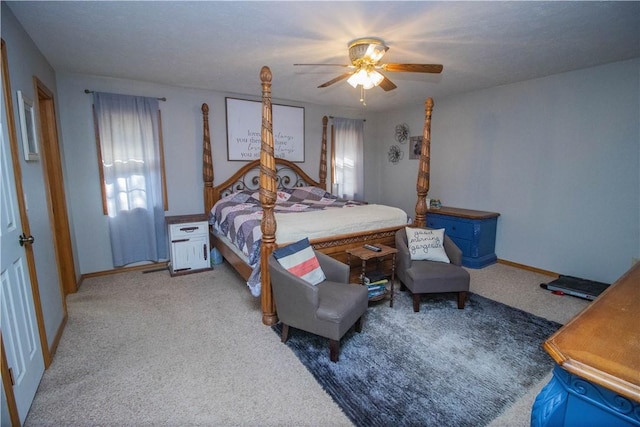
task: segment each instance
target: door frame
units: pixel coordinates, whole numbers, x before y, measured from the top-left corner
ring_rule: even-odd
[[[58,269],[59,281],[65,317],[67,312],[66,301],[66,295],[77,292],[77,282],[69,224],[63,173],[60,153],[54,97],[53,93],[46,87],[44,83],[34,76],[34,90],[36,94],[35,107],[39,114],[39,121],[40,150],[42,161],[44,183],[48,204],[49,218],[53,232],[52,237]]]

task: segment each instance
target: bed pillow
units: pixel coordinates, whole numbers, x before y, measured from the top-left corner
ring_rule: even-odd
[[[312,285],[316,285],[327,279],[312,248],[309,243],[308,237],[304,239],[284,247],[274,250],[273,255],[278,261],[280,265],[294,275],[304,280]]]
[[[444,235],[445,229],[430,229],[406,227],[407,240],[409,251],[411,256],[411,260],[424,260],[451,263],[444,249]]]
[[[280,190],[278,190],[277,193],[277,202],[282,202],[287,201],[290,197],[291,199],[291,194],[288,192]]]

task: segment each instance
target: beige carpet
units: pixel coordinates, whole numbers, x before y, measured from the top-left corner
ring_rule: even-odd
[[[213,271],[171,278],[167,271],[149,273],[133,272],[87,279],[78,292],[68,297],[69,320],[52,364],[45,373],[26,421],[27,426],[95,426],[99,425],[156,426],[218,426],[243,425],[282,426],[351,425],[349,420],[287,347],[281,344],[271,329],[261,324],[259,301],[251,296],[242,281],[227,264],[222,264]],[[566,296],[556,296],[538,287],[550,278],[503,265],[497,264],[481,270],[471,270],[471,291],[562,323],[587,306],[589,302]],[[528,426],[531,406],[545,380],[493,422],[492,426]]]

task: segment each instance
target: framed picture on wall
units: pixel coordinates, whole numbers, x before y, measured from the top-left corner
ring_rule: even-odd
[[[421,148],[422,146],[423,136],[412,136],[411,138],[410,136],[410,141],[409,158],[412,159],[419,159],[420,157]]]
[[[20,91],[17,91],[19,108],[19,114],[22,138],[24,153],[24,157],[26,161],[35,161],[39,160],[36,123],[35,116],[35,112],[33,102]]]
[[[261,140],[262,106],[261,101],[254,101],[231,98],[226,98],[228,161],[250,161],[260,158]],[[275,157],[295,162],[304,162],[304,108],[276,104],[272,104],[272,113],[274,148]]]

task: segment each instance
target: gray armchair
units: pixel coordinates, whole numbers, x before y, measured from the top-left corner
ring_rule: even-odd
[[[408,246],[406,232],[404,228],[396,232],[395,239],[397,252],[396,274],[401,283],[401,290],[409,289],[413,295],[413,312],[419,312],[420,299],[423,294],[432,293],[442,293],[453,292],[457,293],[457,304],[459,309],[463,310],[470,282],[470,274],[461,266],[462,252],[450,238],[445,233],[443,245],[449,259],[450,263],[421,260],[412,262]]]
[[[330,357],[331,362],[337,362],[339,357],[340,338],[354,325],[357,332],[361,331],[363,320],[363,316],[368,307],[367,287],[356,284],[349,284],[349,267],[342,263],[322,253],[315,251],[316,256],[327,279],[319,284],[314,286],[292,274],[282,267],[272,254],[269,258],[269,266],[274,299],[279,319],[282,323],[282,330],[281,341],[286,343],[289,333],[289,327],[297,328],[329,339]]]

